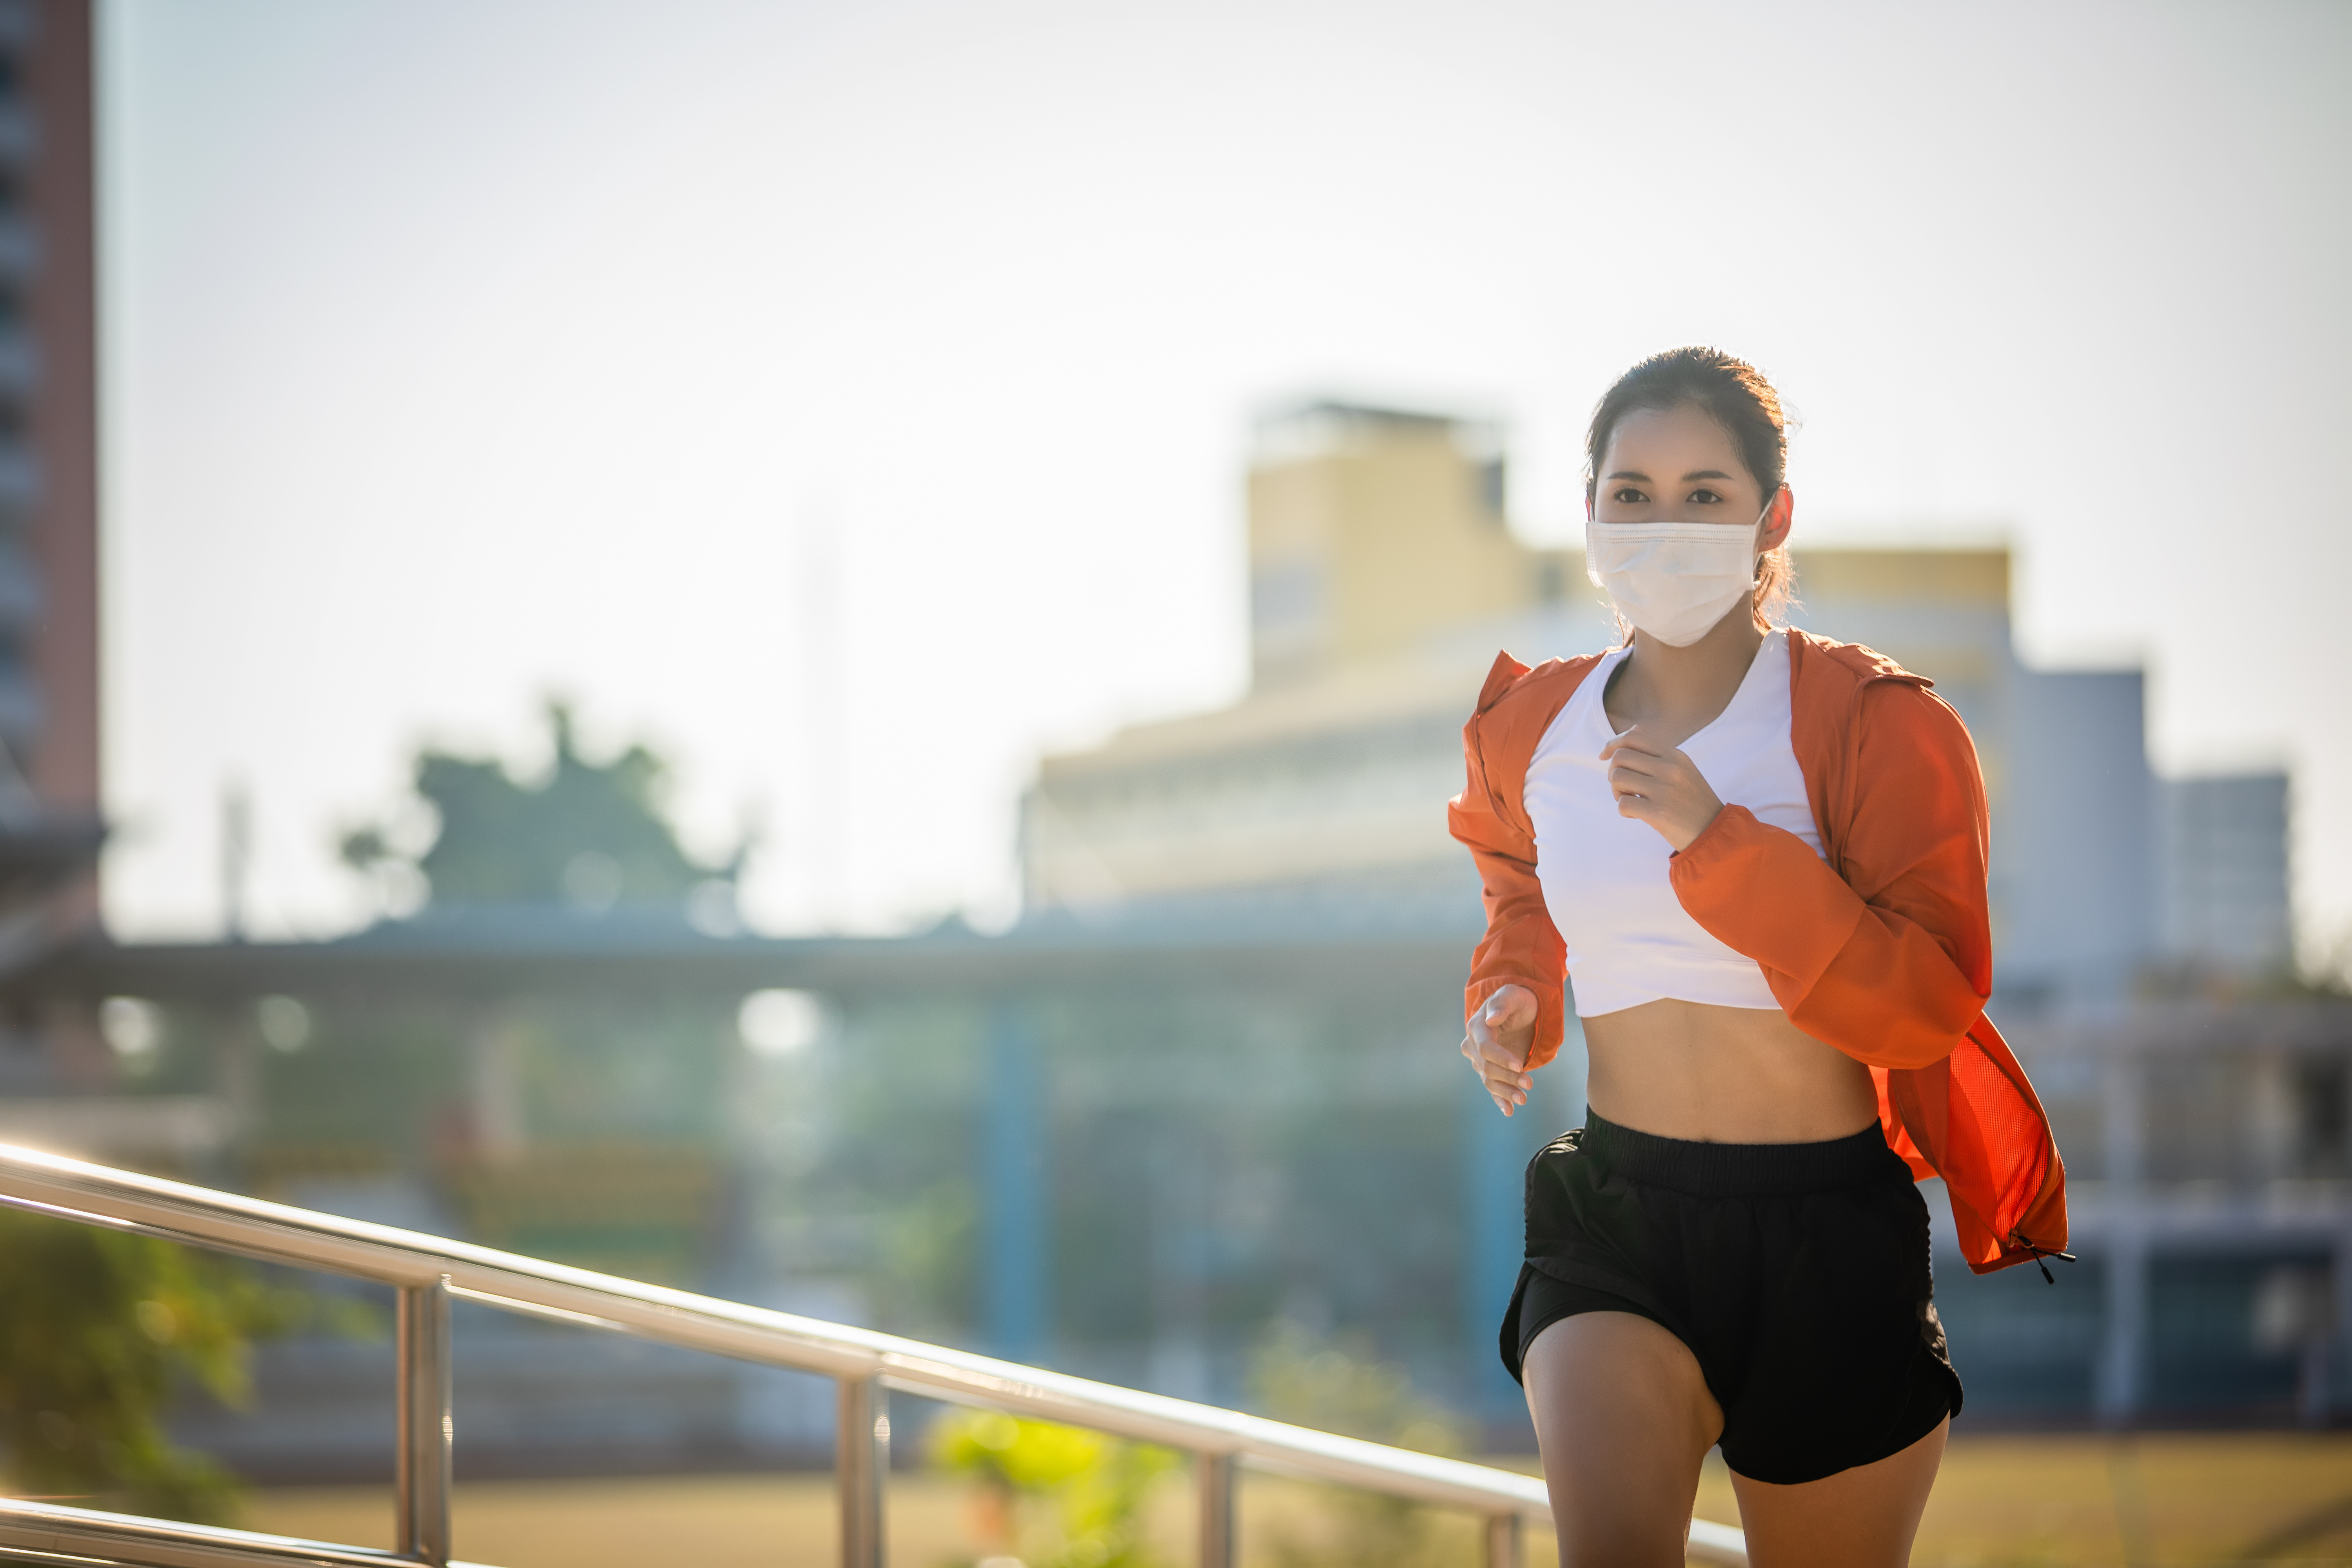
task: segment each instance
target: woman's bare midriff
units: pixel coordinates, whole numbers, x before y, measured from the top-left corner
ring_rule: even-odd
[[[1590,1058],[1587,1101],[1602,1119],[1624,1127],[1668,1138],[1730,1143],[1789,1143],[1833,1140],[1857,1132],[1877,1121],[1875,1090],[1867,1068],[1796,1028],[1778,1009],[1747,1009],[1665,999],[1581,1020]]]

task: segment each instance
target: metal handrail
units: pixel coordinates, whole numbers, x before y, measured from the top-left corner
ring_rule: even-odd
[[[460,1242],[233,1194],[0,1144],[0,1204],[287,1265],[374,1281],[398,1289],[397,1551],[390,1553],[146,1521],[55,1506],[0,1503],[0,1551],[71,1552],[43,1542],[77,1541],[84,1562],[95,1544],[111,1543],[112,1561],[141,1563],[450,1563],[451,1420],[450,1300],[458,1300],[835,1379],[842,1568],[881,1568],[888,1434],[887,1391],[1038,1416],[1188,1451],[1197,1458],[1201,1568],[1234,1568],[1236,1466],[1356,1487],[1482,1515],[1489,1568],[1519,1568],[1522,1521],[1551,1521],[1547,1489],[1538,1478],[1261,1419],[1239,1412],[1122,1388],[906,1339],[608,1276]],[[1709,1563],[1746,1564],[1744,1536],[1738,1529],[1694,1520],[1688,1555]]]

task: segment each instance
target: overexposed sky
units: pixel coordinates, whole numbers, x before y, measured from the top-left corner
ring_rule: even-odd
[[[125,830],[108,864],[109,917],[127,935],[217,930],[220,795],[235,780],[254,798],[254,922],[270,934],[347,930],[370,906],[331,856],[338,828],[390,811],[421,740],[530,758],[544,696],[569,694],[593,739],[648,738],[677,763],[680,815],[706,847],[761,825],[748,901],[762,926],[887,925],[1010,901],[1013,801],[1037,752],[1236,694],[1245,664],[1239,489],[1248,416],[1271,399],[1328,391],[1497,414],[1512,427],[1516,523],[1534,541],[1573,531],[1580,420],[1612,375],[1656,347],[1710,340],[1758,361],[1805,419],[1792,467],[1801,529],[1893,540],[1999,529],[2020,548],[2020,634],[2037,662],[2147,663],[2155,757],[2168,770],[2288,763],[2297,775],[2297,892],[2309,940],[2352,931],[2352,495],[2339,477],[2352,456],[2352,11],[2340,5],[1579,5],[863,0],[858,5],[480,0],[101,0],[109,798]]]

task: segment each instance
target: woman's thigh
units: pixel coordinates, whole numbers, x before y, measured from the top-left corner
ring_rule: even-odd
[[[1802,1484],[1775,1485],[1732,1474],[1753,1568],[1900,1568],[1908,1562],[1913,1541],[1939,1465],[1949,1426],[1948,1417],[1927,1436],[1887,1458]]]
[[[1627,1312],[1596,1311],[1562,1318],[1543,1329],[1528,1349],[1522,1370],[1557,1525],[1561,1568],[1680,1568],[1702,1461],[1721,1431],[1721,1415],[1692,1352],[1678,1338],[1651,1320]]]

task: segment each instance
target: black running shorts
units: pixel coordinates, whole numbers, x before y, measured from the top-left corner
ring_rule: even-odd
[[[1691,1349],[1724,1415],[1720,1451],[1735,1473],[1771,1484],[1804,1483],[1898,1453],[1960,1409],[1962,1393],[1932,1300],[1927,1211],[1908,1168],[1874,1126],[1845,1139],[1802,1144],[1720,1144],[1668,1139],[1618,1127],[1595,1115],[1541,1151],[1526,1170],[1527,1257],[1500,1332],[1501,1357],[1516,1379],[1535,1336],[1559,1319],[1598,1310],[1633,1313],[1659,1323]]]

